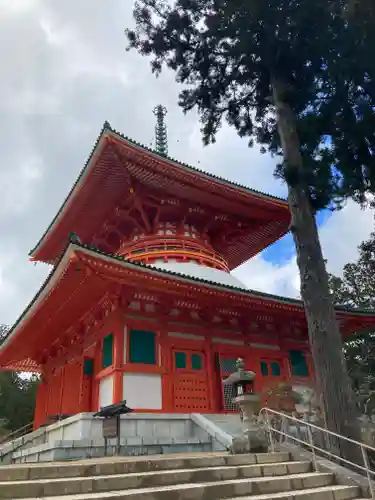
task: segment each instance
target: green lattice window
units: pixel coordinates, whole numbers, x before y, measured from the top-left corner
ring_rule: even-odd
[[[290,361],[291,369],[292,376],[301,377],[308,377],[309,373],[305,355],[303,351],[294,350],[289,353],[290,357]]]
[[[186,353],[182,352],[175,352],[174,355],[175,361],[175,365],[176,369],[186,369],[187,365]]]
[[[129,334],[129,360],[131,363],[135,363],[153,365],[157,364],[156,357],[156,336],[154,332],[139,330],[131,330]]]
[[[279,376],[281,375],[281,371],[280,364],[277,362],[275,361],[270,363],[271,368],[271,372],[272,376]]]
[[[192,354],[191,357],[191,362],[192,370],[202,370],[203,365],[202,360],[202,356],[199,354]]]
[[[113,335],[112,333],[104,337],[103,341],[102,350],[102,367],[103,369],[108,367],[112,365],[113,363]]]
[[[236,362],[237,362],[237,358],[230,358],[220,357],[220,363],[221,371],[224,373],[232,373],[236,371],[237,371]]]
[[[93,376],[94,372],[94,360],[90,358],[85,358],[84,361],[83,367],[83,371],[84,375],[91,376]]]
[[[260,367],[261,373],[263,376],[268,376],[268,366],[266,361],[261,361],[260,363]]]

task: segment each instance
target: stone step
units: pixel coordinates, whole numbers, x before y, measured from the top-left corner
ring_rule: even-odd
[[[29,497],[31,495],[35,497],[70,495],[121,490],[162,486],[169,486],[190,483],[225,481],[248,478],[249,479],[265,477],[279,477],[307,473],[311,471],[311,463],[307,461],[288,462],[234,466],[227,466],[185,469],[140,472],[115,475],[117,474],[88,477],[82,477],[9,482],[0,482],[0,498],[12,499]]]
[[[136,488],[127,490],[86,493],[75,495],[68,494],[61,496],[42,496],[43,500],[122,500],[193,500],[197,499],[212,500],[226,499],[254,495],[269,494],[268,498],[273,498],[271,494],[282,492],[288,492],[291,499],[294,490],[300,490],[327,487],[333,484],[334,474],[326,473],[304,473],[290,475],[282,477],[266,477],[239,479],[223,481],[195,483],[189,483],[143,488]]]
[[[242,436],[243,432],[243,428],[239,414],[230,414],[226,415],[218,414],[205,414],[204,417],[227,434],[233,437],[237,437]]]
[[[359,488],[355,486],[331,485],[331,486],[285,492],[257,495],[245,496],[227,499],[228,500],[303,500],[367,500],[358,498]]]
[[[87,477],[116,474],[139,473],[162,470],[191,469],[205,467],[235,466],[287,462],[290,458],[289,453],[281,452],[274,453],[233,455],[214,453],[203,453],[190,456],[181,454],[165,456],[119,457],[110,457],[106,459],[92,459],[76,462],[15,465],[0,467],[0,482],[11,481],[23,481],[62,478]]]

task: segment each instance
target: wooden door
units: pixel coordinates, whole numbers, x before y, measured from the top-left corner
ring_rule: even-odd
[[[282,363],[280,359],[266,358],[260,358],[260,366],[258,371],[256,380],[257,384],[256,390],[261,393],[261,404],[265,405],[268,398],[267,391],[273,389],[277,388],[284,380],[283,368]]]
[[[182,349],[175,348],[172,352],[173,368],[173,398],[174,410],[182,413],[189,412],[195,412],[200,413],[210,410],[210,402],[207,376],[206,359],[203,351]]]

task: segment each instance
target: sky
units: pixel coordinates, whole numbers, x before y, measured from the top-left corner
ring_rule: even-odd
[[[262,155],[257,147],[249,149],[246,140],[239,139],[233,130],[224,125],[217,137],[217,144],[203,148],[197,115],[193,112],[185,116],[176,104],[180,87],[175,83],[173,73],[166,72],[157,80],[151,73],[148,60],[134,52],[126,53],[124,29],[133,25],[131,0],[108,0],[104,2],[84,0],[0,0],[0,55],[2,74],[0,81],[0,178],[3,194],[0,198],[0,323],[12,324],[35,294],[49,271],[48,265],[29,263],[28,254],[48,225],[64,200],[88,156],[105,120],[120,132],[148,146],[153,145],[155,118],[151,110],[158,103],[168,108],[167,119],[170,155],[179,160],[245,185],[274,195],[285,196],[285,187],[273,177],[275,162],[270,156]],[[344,210],[333,214],[326,213],[319,217],[321,240],[330,271],[340,275],[344,264],[356,258],[358,245],[373,230],[373,213],[362,210],[352,202]],[[249,287],[265,292],[296,297],[299,293],[299,283],[292,238],[288,236],[233,272]]]

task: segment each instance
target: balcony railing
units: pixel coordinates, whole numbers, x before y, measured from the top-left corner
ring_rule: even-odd
[[[138,261],[148,263],[153,263],[156,259],[175,260],[183,262],[193,260],[208,266],[229,272],[228,265],[224,258],[205,244],[185,237],[178,238],[174,237],[158,237],[148,238],[142,241],[137,240],[137,242],[132,244],[128,244],[120,249],[119,254],[132,261]]]

